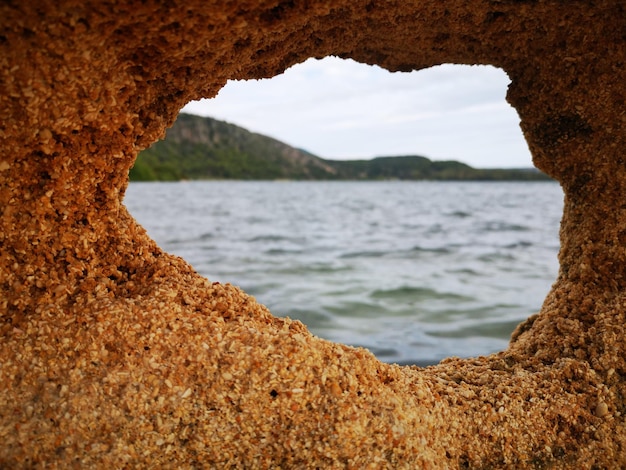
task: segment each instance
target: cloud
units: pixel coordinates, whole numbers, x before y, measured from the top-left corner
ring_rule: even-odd
[[[529,152],[519,128],[519,119],[515,110],[506,103],[505,96],[509,80],[504,72],[493,67],[445,65],[410,73],[391,73],[379,68],[330,57],[322,60],[310,59],[271,79],[229,82],[214,99],[193,102],[184,107],[185,112],[222,119],[260,133],[266,134],[325,158],[367,158],[383,155],[423,155],[436,160],[451,159],[463,161],[475,167],[526,167],[532,165]]]

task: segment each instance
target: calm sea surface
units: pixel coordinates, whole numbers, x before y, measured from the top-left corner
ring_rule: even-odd
[[[464,357],[488,354],[504,348],[515,325],[538,310],[557,274],[558,228],[562,210],[562,191],[556,183],[402,182],[185,182],[177,183],[131,183],[125,200],[129,210],[165,250],[183,257],[210,280],[238,285],[269,307],[273,314],[302,320],[314,334],[330,340],[368,348],[384,362],[429,364],[451,355]]]

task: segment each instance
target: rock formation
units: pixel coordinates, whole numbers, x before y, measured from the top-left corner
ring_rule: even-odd
[[[626,6],[622,0],[573,1],[547,0],[297,1],[266,0],[214,1],[31,0],[0,3],[0,467],[28,467],[317,468],[614,468],[626,466],[625,402],[626,390],[626,223],[625,106]],[[228,79],[268,78],[307,58],[336,55],[398,71],[415,70],[442,63],[491,64],[506,70],[512,81],[507,99],[516,107],[536,165],[561,182],[566,198],[561,232],[560,273],[539,314],[518,327],[506,352],[469,360],[450,359],[427,369],[382,364],[366,351],[333,344],[312,336],[300,322],[277,318],[236,287],[211,283],[194,272],[184,261],[161,251],[122,205],[128,172],[138,152],[160,137],[187,101],[215,95]]]

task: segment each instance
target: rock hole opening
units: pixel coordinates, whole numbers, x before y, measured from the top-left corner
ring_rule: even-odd
[[[276,314],[301,320],[314,334],[337,342],[366,347],[385,362],[425,365],[449,356],[477,356],[504,349],[515,326],[538,310],[558,271],[558,226],[561,215],[562,192],[554,182],[394,181],[382,181],[215,181],[143,184],[132,182],[125,198],[131,212],[165,250],[183,257],[210,280],[237,284]],[[420,78],[426,71],[384,76],[403,76],[401,81],[385,85],[380,77],[368,78],[373,68],[347,61],[330,60],[329,69],[317,70],[306,63],[264,83],[268,87],[265,105],[255,104],[245,82],[234,83],[242,103],[201,109],[202,103],[192,103],[183,111],[209,115],[288,142],[323,158],[371,158],[377,155],[425,155],[434,160],[463,160],[478,168],[532,167],[515,113],[504,101],[507,80],[502,71],[481,67],[440,67],[432,77]],[[219,142],[231,142],[230,157],[241,158],[242,148],[235,147],[239,131],[213,123],[203,138],[219,149]],[[328,109],[321,106],[321,98],[306,87],[310,80],[351,83],[346,76],[356,77],[357,86],[326,89]],[[202,142],[185,142],[184,136],[202,135],[201,125],[193,120],[180,134],[179,145],[195,158],[201,153]],[[369,108],[382,129],[379,135],[363,115]],[[347,148],[366,144],[352,151],[326,148],[334,138]],[[398,146],[410,139],[419,151]],[[427,94],[410,95],[410,90],[428,88]],[[441,90],[451,96],[437,98],[432,90]],[[282,107],[302,111],[295,118]],[[476,135],[481,116],[484,136]],[[492,100],[493,88],[499,88],[499,100]],[[385,133],[398,126],[398,138]],[[514,150],[520,138],[525,152]],[[437,151],[430,142],[444,140]],[[367,82],[374,100],[368,104]],[[222,115],[220,109],[230,109],[236,114]],[[508,149],[511,154],[508,160],[500,154]],[[404,93],[406,102],[393,101]],[[441,120],[437,132],[430,126]],[[344,100],[354,104],[335,107]],[[445,103],[436,111],[436,100]],[[313,132],[313,142],[304,138]],[[230,93],[227,85],[220,96]]]

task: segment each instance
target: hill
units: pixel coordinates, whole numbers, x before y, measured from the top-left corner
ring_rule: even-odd
[[[433,161],[421,156],[380,157],[369,160],[334,161],[320,158],[304,150],[294,148],[273,138],[255,133],[223,121],[181,113],[172,127],[168,130],[165,138],[140,153],[134,166],[130,172],[130,181],[167,181],[203,179],[271,180],[280,179],[305,180],[366,180],[389,179],[414,180],[545,180],[549,178],[535,169],[510,169],[494,170],[476,169],[457,161]]]

